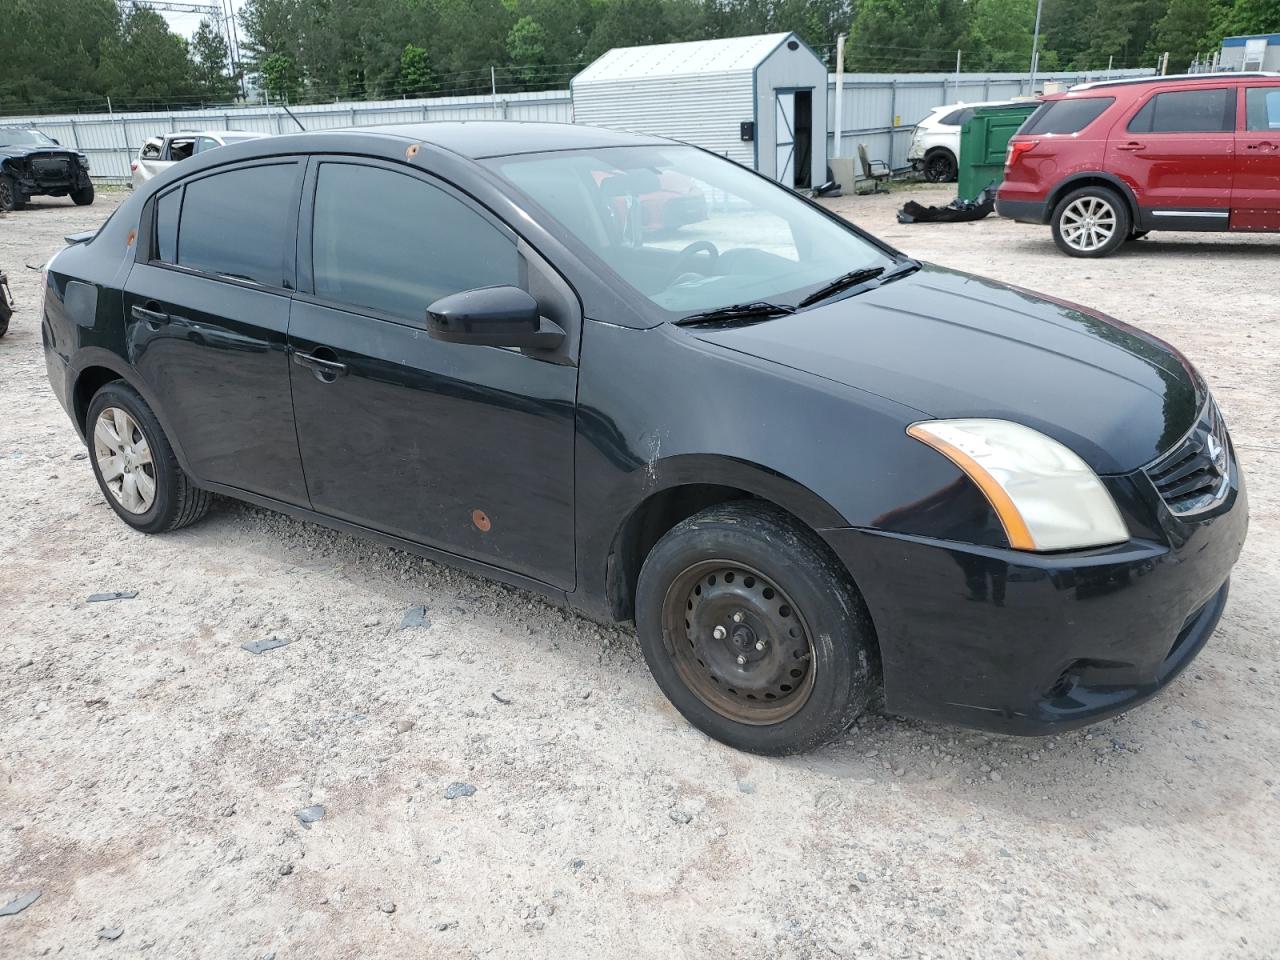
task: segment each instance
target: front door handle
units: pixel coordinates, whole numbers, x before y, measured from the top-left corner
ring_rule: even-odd
[[[1252,150],[1265,150],[1269,151],[1276,148],[1276,144],[1269,141],[1263,141],[1255,144],[1247,144],[1245,149]]]
[[[146,305],[134,305],[131,309],[131,313],[134,319],[154,325],[162,325],[170,323],[171,315],[159,309],[159,304],[149,300]]]
[[[1124,144],[1117,144],[1116,149],[1123,151],[1134,152],[1144,150],[1147,148],[1145,143],[1131,142]]]
[[[294,351],[293,356],[294,362],[311,370],[317,379],[326,383],[332,383],[340,376],[346,375],[348,371],[347,365],[334,359],[319,355],[320,351],[335,356],[328,348],[320,347],[313,353]]]

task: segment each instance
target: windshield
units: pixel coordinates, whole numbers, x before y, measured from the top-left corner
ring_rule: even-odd
[[[486,163],[547,210],[565,229],[605,262],[625,283],[664,310],[680,316],[745,302],[766,301],[793,306],[809,292],[850,271],[893,264],[891,255],[804,203],[789,191],[732,162],[688,146],[590,149],[493,158]]]
[[[42,146],[56,146],[55,141],[37,130],[25,129],[11,129],[0,128],[0,144],[5,145]]]

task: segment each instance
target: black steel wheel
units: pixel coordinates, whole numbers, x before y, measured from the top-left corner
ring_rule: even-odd
[[[813,648],[808,629],[790,597],[766,576],[748,565],[721,559],[696,562],[674,579],[663,602],[664,633],[687,641],[673,643],[673,660],[684,684],[706,705],[728,719],[755,725],[774,723],[793,715],[804,706],[813,688]]]
[[[955,158],[947,149],[938,149],[928,154],[925,158],[923,166],[923,173],[926,180],[930,182],[949,182],[955,180],[957,176],[957,163]]]
[[[7,175],[0,175],[0,211],[10,212],[19,209],[21,205],[18,199],[17,187],[11,177]]]
[[[677,709],[703,732],[738,749],[778,756],[812,749],[836,737],[850,725],[868,702],[877,675],[874,633],[865,606],[841,564],[818,537],[785,512],[769,504],[748,500],[714,506],[673,527],[651,550],[641,570],[636,599],[636,620],[641,646],[654,678]]]

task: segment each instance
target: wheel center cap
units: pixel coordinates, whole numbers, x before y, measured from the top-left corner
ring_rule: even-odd
[[[742,624],[734,627],[731,637],[734,644],[739,650],[754,650],[756,642],[756,635],[753,629],[749,625]]]

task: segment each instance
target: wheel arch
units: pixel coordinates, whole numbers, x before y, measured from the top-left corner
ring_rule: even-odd
[[[82,439],[88,442],[87,412],[93,397],[107,382],[122,381],[137,392],[155,415],[182,468],[194,481],[199,482],[191,470],[185,454],[168,418],[150,390],[133,369],[117,355],[105,349],[88,347],[78,351],[69,376],[69,397],[73,422]]]
[[[657,462],[645,474],[657,481],[648,483],[617,522],[605,560],[605,595],[611,618],[618,621],[633,619],[636,587],[643,562],[656,543],[675,525],[712,505],[738,500],[759,500],[780,509],[821,540],[820,529],[847,525],[843,517],[827,501],[796,481],[766,467],[733,458],[684,455]]]
[[[1047,209],[1050,223],[1059,203],[1069,192],[1083,187],[1092,186],[1106,187],[1120,194],[1128,207],[1132,225],[1136,227],[1140,220],[1140,212],[1136,196],[1130,186],[1120,178],[1112,174],[1100,171],[1090,171],[1076,174],[1067,178],[1057,185],[1048,197]]]

